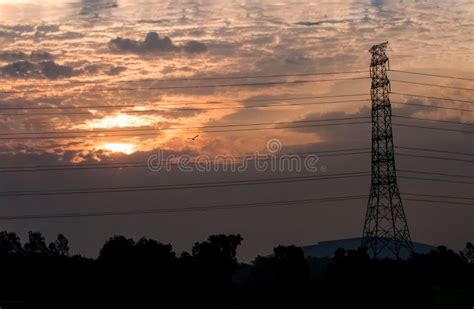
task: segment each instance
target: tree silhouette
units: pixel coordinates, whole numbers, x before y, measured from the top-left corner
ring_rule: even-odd
[[[164,244],[160,243],[155,240],[145,238],[141,238],[135,245],[136,253],[137,257],[142,261],[147,261],[151,263],[155,263],[163,265],[170,265],[176,259],[176,254],[172,250],[172,246],[169,244]]]
[[[27,241],[23,246],[16,233],[0,232],[0,305],[3,309],[2,299],[18,299],[39,307],[60,307],[65,305],[59,297],[43,297],[52,291],[66,299],[95,298],[105,301],[111,306],[128,304],[132,307],[140,307],[143,302],[151,302],[159,307],[196,308],[203,306],[207,308],[257,308],[352,307],[369,308],[373,305],[387,304],[387,299],[396,295],[390,302],[389,307],[401,307],[408,302],[419,308],[425,308],[433,302],[441,304],[460,304],[469,309],[474,302],[472,295],[474,271],[472,243],[468,243],[463,251],[457,253],[443,246],[437,248],[426,254],[416,254],[407,260],[370,259],[365,249],[352,250],[338,249],[332,258],[306,260],[302,249],[295,246],[277,246],[271,256],[257,257],[252,265],[237,263],[237,250],[243,239],[240,235],[211,235],[206,241],[194,243],[191,253],[183,252],[178,259],[170,244],[164,244],[152,239],[142,238],[137,241],[121,236],[113,236],[105,242],[97,259],[90,259],[69,255],[69,241],[61,234],[48,246],[41,233],[29,232]],[[371,290],[371,299],[359,296]],[[88,303],[81,303],[81,307],[87,307]]]
[[[173,279],[176,260],[176,255],[172,250],[172,246],[169,244],[163,244],[151,239],[141,238],[135,245],[132,257],[132,262],[136,265],[137,269],[157,284],[162,285],[167,284],[169,285]]]
[[[291,245],[292,246],[279,246],[274,249],[275,270],[277,278],[280,282],[284,282],[288,284],[296,284],[304,282],[309,279],[309,266],[306,259],[305,259],[303,250],[299,247]]]
[[[34,232],[30,231],[28,234],[28,239],[29,239],[27,243],[25,243],[24,248],[25,254],[29,256],[46,256],[50,253],[47,245],[46,244],[45,239],[40,232]]]
[[[5,231],[1,231],[3,232],[0,232],[0,257],[2,256],[15,255],[20,256],[18,255],[23,255],[23,249],[21,244],[20,239],[16,234],[17,233],[10,233]]]
[[[123,236],[114,236],[107,240],[100,251],[99,256],[99,261],[111,263],[123,263],[130,259],[131,259],[134,249],[135,244],[133,239],[128,239]]]
[[[237,248],[241,243],[243,239],[240,235],[213,235],[208,238],[208,241],[196,243],[192,249],[193,264],[194,264],[196,274],[200,281],[221,285],[222,284],[230,284],[233,272],[235,271],[238,265],[236,257],[236,252]]]
[[[67,238],[63,235],[59,234],[56,241],[52,243],[48,246],[49,252],[50,255],[55,256],[62,256],[64,257],[69,256],[69,246]]]

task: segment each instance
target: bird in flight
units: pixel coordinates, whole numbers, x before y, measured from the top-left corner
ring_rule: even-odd
[[[187,138],[193,141],[195,141],[199,136],[199,134],[191,138]]]

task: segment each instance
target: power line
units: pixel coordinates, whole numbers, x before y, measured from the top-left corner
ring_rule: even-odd
[[[67,213],[43,214],[16,215],[10,216],[0,216],[0,220],[4,221],[34,219],[54,219],[73,218],[96,217],[122,216],[137,215],[181,213],[190,212],[197,212],[217,210],[230,210],[247,209],[269,207],[283,207],[312,204],[316,203],[337,202],[344,201],[365,199],[367,195],[352,195],[350,196],[346,196],[322,198],[315,199],[293,200],[279,201],[256,203],[233,204],[204,206],[182,207],[154,209],[146,209],[130,210],[85,212]],[[474,206],[474,204],[449,201],[442,201],[419,199],[407,198],[408,201],[438,203],[460,205]]]
[[[353,103],[365,102],[369,102],[365,99],[360,100],[352,100],[336,101],[316,102],[294,103],[289,103],[266,105],[259,105],[237,106],[214,107],[206,108],[192,108],[184,107],[180,108],[162,109],[134,110],[128,110],[116,112],[114,113],[133,114],[139,114],[143,113],[147,114],[154,113],[168,113],[172,112],[195,111],[223,110],[233,110],[244,109],[265,108],[286,107],[299,106],[321,105],[330,104]],[[34,113],[19,114],[5,113],[0,113],[0,115],[9,116],[29,116],[42,115],[40,116],[49,115],[94,115],[90,112],[60,112],[56,113],[46,112],[36,112]],[[58,110],[62,110],[59,107]]]
[[[444,173],[429,172],[423,171],[411,170],[397,169],[397,171],[401,172],[410,173],[423,174],[430,175],[445,176],[452,177],[467,178],[471,179],[474,178],[474,177],[465,175],[452,174]]]
[[[434,74],[417,72],[410,71],[398,70],[390,69],[389,71],[393,72],[410,74],[415,75],[427,76],[432,77],[447,78],[452,79],[465,80],[470,81],[474,81],[474,79],[472,78],[466,78],[453,76],[443,75]]]
[[[398,176],[398,178],[408,179],[413,180],[422,180],[427,181],[444,182],[449,183],[466,184],[470,184],[470,185],[474,184],[474,182],[470,182],[457,180],[437,179],[428,178],[416,177]]]
[[[404,200],[420,202],[436,203],[447,204],[463,205],[468,206],[474,206],[474,204],[470,203],[455,202],[447,201],[440,201],[432,200],[418,199],[406,198],[408,199],[404,199]]]
[[[180,134],[178,135],[197,133],[219,133],[236,132],[255,131],[268,130],[291,129],[321,127],[330,126],[349,125],[368,124],[369,122],[366,121],[362,122],[347,122],[343,123],[321,124],[306,125],[281,127],[259,128],[230,129],[206,131],[191,131],[172,133],[167,134]],[[155,136],[157,133],[137,133],[133,134],[125,135],[121,134],[95,135],[81,135],[59,136],[40,136],[18,137],[0,137],[0,140],[25,140],[48,139],[61,139],[88,138],[96,138],[119,137],[128,137],[151,136]],[[167,130],[164,129],[160,131]]]
[[[428,105],[413,103],[396,102],[393,101],[390,103],[394,104],[412,106],[414,106],[426,108],[433,108],[440,109],[451,110],[467,112],[474,112],[474,110],[469,109],[465,109],[448,107],[438,106],[432,105]]]
[[[68,131],[54,131],[32,132],[8,133],[0,133],[0,136],[9,136],[7,137],[26,135],[34,135],[57,134],[82,134],[86,133],[91,134],[105,133],[126,132],[156,131],[181,130],[204,129],[214,128],[239,127],[269,125],[277,125],[294,124],[318,122],[335,121],[357,120],[368,119],[371,117],[351,117],[339,118],[319,119],[298,121],[276,122],[268,122],[252,123],[238,124],[216,125],[185,127],[157,128],[141,128],[119,129],[96,130]],[[392,115],[394,117],[418,120],[459,124],[474,125],[471,123],[465,123],[432,119],[417,117]]]
[[[470,134],[474,134],[474,131],[469,131],[454,129],[442,128],[430,127],[414,125],[402,124],[395,124],[396,123],[392,124],[395,126],[406,127],[417,128],[431,130],[445,131],[454,132],[465,133]]]
[[[441,153],[452,154],[461,155],[474,156],[474,153],[470,153],[460,152],[450,151],[435,149],[420,148],[414,147],[396,146],[395,147],[395,148],[402,149],[413,150],[429,152],[434,152]]]
[[[139,162],[130,162],[88,163],[74,164],[52,165],[17,166],[8,166],[0,167],[0,172],[42,171],[55,170],[77,170],[84,169],[115,168],[144,167],[148,166],[141,161]],[[293,156],[316,155],[320,157],[328,156],[351,155],[365,154],[370,153],[370,148],[353,148],[349,149],[343,149],[307,152],[291,153],[282,154],[279,156]],[[439,153],[460,155],[473,156],[474,154],[470,153],[447,151],[443,150],[411,147],[395,146],[396,149],[410,150]],[[409,156],[433,159],[459,161],[463,162],[474,163],[474,161],[451,158],[436,157],[419,155],[396,153],[400,156]],[[238,157],[234,157],[234,159],[241,160],[250,156],[240,156]],[[254,159],[261,159],[262,156],[253,156]],[[160,163],[172,164],[170,162],[162,161]],[[266,159],[268,156],[264,155]]]
[[[392,82],[397,82],[401,83],[417,85],[434,87],[445,88],[461,90],[474,91],[474,88],[467,88],[451,86],[442,85],[426,83],[417,82],[405,81],[401,80],[391,79]]]
[[[234,181],[210,182],[179,184],[172,184],[156,186],[130,186],[114,187],[92,188],[70,189],[39,190],[21,191],[6,191],[0,192],[0,197],[27,196],[41,196],[86,194],[109,193],[142,192],[151,191],[174,190],[214,188],[237,186],[243,186],[269,184],[289,183],[293,183],[310,181],[327,180],[358,177],[369,176],[369,172],[352,172],[350,173],[340,173],[327,175],[323,176],[319,175],[291,177],[269,178]]]
[[[138,162],[122,162],[78,164],[48,165],[24,166],[20,166],[0,167],[0,173],[33,172],[56,171],[92,170],[101,169],[114,169],[137,168],[146,168],[150,166],[142,161]],[[268,159],[279,159],[285,156],[295,156],[316,155],[319,157],[328,157],[352,155],[370,154],[370,148],[353,148],[351,149],[330,150],[322,151],[292,153],[288,153],[277,156],[268,157],[268,155],[256,156],[246,156],[232,157],[236,160],[242,160],[248,158],[255,160]],[[397,147],[394,148],[422,151],[446,153],[451,154],[474,155],[463,153],[430,149],[407,147]],[[474,161],[446,158],[414,155],[413,156],[434,159],[459,161],[473,163]],[[177,166],[182,163],[176,162],[168,162],[162,159],[159,164],[165,164],[169,166]],[[219,164],[224,162],[215,161],[203,162],[205,164]],[[445,176],[462,177],[468,177],[460,175],[444,174]],[[408,154],[407,155],[397,153],[397,155],[404,156],[412,156]],[[197,163],[190,160],[189,164]],[[423,173],[418,171],[406,171],[409,172],[416,172]],[[436,173],[429,173],[435,175],[440,175]],[[399,170],[403,172],[407,170]]]
[[[4,167],[0,168],[0,173],[10,173],[33,172],[64,171],[90,170],[105,169],[116,169],[139,168],[149,168],[150,166],[141,162],[132,162],[128,163],[102,163],[79,165],[48,165],[26,166]],[[328,154],[318,154],[317,157],[329,157],[353,155],[371,154],[370,150],[362,152],[352,152]],[[461,160],[446,158],[401,154],[397,153],[397,156],[421,157],[424,158],[465,162],[474,163],[474,161]],[[177,166],[181,163],[175,162],[160,162],[158,163],[168,166]],[[449,174],[444,174],[444,176],[473,178],[466,176]],[[223,164],[224,162],[215,161],[217,162],[200,162],[203,164]],[[285,155],[292,156],[303,155],[298,153],[293,153]],[[276,159],[278,160],[282,157],[276,157],[272,158],[262,158],[268,160]],[[259,156],[252,160],[263,160]],[[438,173],[430,173],[434,175],[442,175]],[[189,162],[189,164],[193,164],[197,162]],[[410,172],[418,173],[418,171],[412,171]]]
[[[369,79],[369,77],[355,77],[351,78],[330,79],[310,80],[303,80],[289,81],[273,82],[251,83],[225,84],[204,85],[176,86],[154,87],[142,87],[138,88],[126,87],[108,87],[100,89],[93,88],[89,89],[72,89],[71,92],[95,92],[118,91],[128,91],[151,90],[165,90],[188,89],[218,88],[235,87],[265,86],[269,86],[289,84],[295,85],[298,84],[316,83],[323,82],[343,81],[356,80],[360,80]],[[7,94],[42,93],[46,93],[51,91],[49,90],[34,90],[18,91],[0,91],[0,93]]]
[[[451,101],[458,102],[474,104],[474,101],[463,100],[457,99],[448,98],[438,97],[429,96],[412,94],[406,93],[395,92],[391,92],[391,94],[392,94],[415,97],[432,99],[439,100]]]
[[[220,109],[241,109],[264,108],[286,107],[297,106],[305,106],[316,105],[333,104],[367,102],[364,98],[360,100],[346,100],[338,101],[316,102],[295,103],[264,105],[236,106],[205,108],[182,108],[142,110],[130,110],[120,111],[120,113],[128,114],[133,113],[157,113],[191,111],[202,111]],[[59,112],[55,113],[47,112],[37,112],[33,113],[16,114],[8,113],[0,113],[0,115],[7,116],[21,116],[25,117],[36,116],[51,116],[58,115],[56,116],[77,115],[92,115],[92,112]],[[393,101],[390,103],[395,104],[421,107],[426,108],[432,108],[470,112],[474,112],[474,110],[439,106],[399,102]],[[76,107],[73,109],[82,109],[82,107]],[[26,108],[22,108],[22,110],[30,110]],[[63,108],[58,108],[56,109],[60,110]]]
[[[350,103],[365,102],[369,101],[365,99],[361,99],[359,100],[349,100],[331,101],[315,102],[293,103],[289,103],[266,105],[255,105],[235,106],[213,107],[200,108],[186,107],[172,107],[164,106],[157,107],[161,109],[138,110],[126,111],[120,111],[120,113],[150,113],[171,112],[194,111],[222,110],[246,109],[261,108],[287,107],[292,106],[303,106],[312,105],[333,104]],[[90,115],[92,112],[80,112],[68,113],[70,112],[52,113],[48,112],[48,113],[15,114],[7,113],[9,114],[0,113],[0,115],[6,115],[10,116],[21,115],[60,115],[64,114],[85,115]],[[42,108],[22,108],[18,110],[42,110]],[[62,108],[45,108],[52,110],[62,110]],[[83,109],[81,106],[76,108],[67,108],[70,109]],[[170,108],[168,109],[162,109],[164,108]]]
[[[0,216],[0,220],[13,220],[36,219],[46,219],[69,218],[94,217],[115,216],[151,214],[158,214],[175,213],[220,210],[251,209],[251,208],[272,207],[277,207],[279,206],[286,207],[290,205],[305,205],[315,203],[332,202],[362,199],[367,197],[364,195],[354,195],[352,196],[346,196],[325,198],[298,200],[277,201],[271,202],[220,205],[186,207],[154,209],[131,210],[115,211],[93,212],[67,213],[55,214],[22,215],[18,216]]]
[[[363,73],[367,73],[367,70],[356,70],[354,71],[346,71],[324,72],[295,73],[293,74],[281,74],[259,75],[226,76],[198,77],[169,78],[155,78],[157,79],[150,78],[146,79],[134,80],[118,81],[118,83],[128,83],[126,84],[134,83],[157,82],[177,82],[198,81],[221,80],[247,79],[270,78],[295,77],[302,77],[324,75],[356,74]],[[67,87],[75,84],[80,85],[97,84],[97,81],[69,81],[71,82],[60,84],[41,84],[42,87],[47,87],[62,86]]]
[[[184,127],[156,128],[135,128],[125,129],[99,130],[67,131],[54,131],[32,132],[10,133],[0,133],[0,135],[10,135],[14,136],[19,135],[32,135],[55,134],[64,134],[103,133],[125,132],[148,131],[155,131],[178,130],[182,130],[203,129],[214,128],[237,127],[253,126],[268,125],[277,125],[294,124],[307,123],[318,122],[335,121],[358,120],[371,118],[367,116],[368,117],[356,117],[334,118],[321,119],[307,120],[296,121],[274,122],[265,122],[251,123],[237,124],[215,125]]]
[[[433,156],[419,155],[409,154],[397,153],[397,156],[401,156],[412,157],[428,159],[444,160],[449,161],[454,161],[468,163],[474,163],[474,161],[472,160],[468,160],[452,158],[434,157]]]
[[[272,102],[282,101],[280,102],[315,99],[347,97],[362,96],[366,96],[369,94],[346,94],[344,95],[337,95],[315,96],[298,97],[280,98],[259,99],[245,100],[221,101],[193,102],[176,102],[170,106],[166,102],[164,107],[163,105],[157,106],[160,108],[165,107],[173,107],[176,105],[209,105],[243,103],[247,104],[251,103]],[[149,104],[134,104],[112,105],[99,105],[95,104],[93,105],[71,106],[50,106],[30,107],[26,106],[18,107],[1,107],[0,110],[52,110],[75,109],[87,109],[130,108],[141,107],[151,105]],[[340,103],[352,102],[350,101],[327,101],[325,102],[308,102],[312,104],[323,103],[335,103],[342,102]],[[133,111],[136,112],[146,112],[144,111]],[[368,100],[359,100],[363,102]]]
[[[392,115],[392,117],[407,119],[419,120],[426,121],[437,122],[454,124],[465,125],[474,125],[474,123],[464,122],[449,121],[445,120],[432,119],[419,117],[407,116],[396,115]]]
[[[198,77],[168,78],[151,78],[136,80],[118,81],[118,83],[128,83],[126,84],[135,83],[160,82],[176,82],[199,81],[222,80],[248,79],[269,78],[295,77],[299,77],[325,75],[355,74],[367,73],[367,70],[355,70],[353,71],[345,71],[323,72],[296,73],[290,74],[279,74],[257,75],[224,76]],[[391,69],[390,72],[404,73],[409,74],[445,78],[463,80],[473,81],[474,79],[459,77],[433,74],[409,71],[397,70]],[[58,84],[41,84],[42,87],[52,87],[59,86],[68,87],[72,85],[80,85],[97,84],[97,81],[69,81],[68,83]]]
[[[84,164],[79,165],[75,164],[59,165],[48,165],[26,166],[4,167],[0,167],[0,173],[23,172],[58,171],[81,170],[108,169],[139,168],[149,168],[150,166],[142,162],[131,162],[129,163],[106,163]],[[371,149],[365,148],[366,151],[352,152],[343,152],[337,153],[333,151],[329,154],[319,154],[322,152],[306,153],[290,153],[271,157],[267,156],[243,157],[237,157],[232,159],[241,160],[248,158],[252,158],[252,160],[272,160],[276,159],[278,160],[286,156],[293,156],[316,155],[319,157],[328,157],[352,155],[369,154]],[[163,164],[165,166],[177,166],[183,163],[160,161],[159,164]],[[216,161],[198,162],[203,164],[224,164],[229,162],[221,162],[218,160],[214,160]],[[192,161],[187,164],[197,164],[197,162]]]
[[[370,176],[370,172],[352,172],[350,173],[341,173],[322,176],[304,176],[294,177],[272,178],[237,181],[212,182],[204,183],[198,183],[178,184],[155,186],[130,186],[114,187],[92,188],[70,189],[39,190],[21,191],[6,191],[0,192],[0,197],[39,196],[74,195],[92,194],[115,193],[147,192],[151,191],[174,190],[200,189],[207,188],[216,188],[238,186],[244,186],[268,184],[293,183],[322,180],[345,179],[360,177]],[[450,180],[404,176],[399,176],[399,178],[414,180],[432,181],[465,184],[474,184],[471,182],[466,182]]]
[[[347,125],[369,124],[366,120],[365,122],[348,122],[342,123],[320,124],[293,126],[288,126],[265,128],[251,128],[222,130],[202,131],[196,131],[178,132],[180,135],[192,133],[214,133],[237,132],[284,129],[292,129],[316,127]],[[124,137],[153,136],[157,134],[151,133],[136,133],[132,135],[115,134],[101,135],[76,135],[60,136],[56,135],[50,136],[38,136],[16,137],[15,134],[8,134],[13,136],[4,137],[0,137],[0,140],[24,140],[47,139],[59,139],[90,138]],[[425,129],[473,134],[474,132],[470,131],[452,129],[421,126],[404,124],[392,124],[396,126],[418,128]],[[169,128],[167,129],[151,129],[154,131],[164,131],[173,129],[174,130],[179,129],[186,130],[186,128]],[[129,130],[144,131],[147,129],[130,129]],[[34,133],[30,134],[26,133],[19,133],[22,134],[34,135]],[[246,125],[238,125],[242,127]],[[111,133],[115,131],[107,131]],[[61,132],[62,134],[66,132]]]
[[[443,198],[459,199],[468,200],[474,200],[474,198],[466,197],[451,196],[441,195],[432,195],[428,194],[412,193],[402,193],[403,195],[420,196],[428,197]]]

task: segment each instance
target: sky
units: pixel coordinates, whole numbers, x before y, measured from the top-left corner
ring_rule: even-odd
[[[368,77],[370,58],[369,47],[389,40],[388,53],[391,69],[472,78],[474,66],[473,5],[470,1],[263,1],[128,1],[96,0],[68,1],[0,0],[0,107],[12,109],[0,111],[0,127],[3,137],[0,143],[1,168],[29,166],[147,163],[150,157],[184,156],[214,158],[220,155],[240,157],[251,154],[267,154],[269,141],[277,141],[279,154],[310,152],[320,154],[316,171],[260,170],[251,166],[242,171],[182,171],[178,169],[151,171],[145,167],[23,172],[4,172],[0,174],[0,192],[182,184],[331,174],[370,171],[370,152],[340,156],[324,156],[327,150],[371,148],[370,123],[266,130],[268,123],[366,117],[370,115],[370,81]],[[367,198],[313,205],[137,215],[50,219],[0,220],[0,230],[16,231],[24,239],[30,230],[40,231],[50,240],[59,232],[68,237],[74,252],[94,257],[107,238],[117,233],[136,238],[144,236],[173,244],[177,251],[190,250],[193,243],[215,233],[241,233],[245,240],[238,254],[245,260],[267,253],[278,244],[307,245],[326,240],[358,237],[362,234]],[[369,194],[370,177],[361,177],[274,184],[98,194],[29,196],[1,196],[0,216],[135,210],[267,202]],[[404,201],[412,240],[435,245],[443,244],[458,250],[474,238],[474,208],[470,206]],[[444,150],[463,153],[473,153],[472,136],[466,133],[397,126],[393,131],[396,146]],[[473,122],[471,112],[448,109],[425,108],[418,105],[434,105],[467,110],[471,103],[391,94],[395,115],[456,122]],[[470,101],[472,91],[403,83],[396,80],[472,89],[472,82],[390,72],[392,92]],[[397,169],[472,176],[473,170],[468,155],[443,154],[463,161],[438,160],[397,155]],[[473,185],[399,178],[400,192],[470,197]],[[397,118],[394,123],[467,130],[470,126]],[[255,124],[259,130],[230,130],[240,124]],[[309,76],[315,72],[355,72],[359,73]],[[30,133],[14,139],[7,137],[18,133]],[[235,84],[231,88],[206,86]],[[50,132],[77,132],[67,136]],[[320,82],[288,83],[314,79]],[[420,155],[406,149],[399,153]],[[14,110],[26,106],[30,110]]]

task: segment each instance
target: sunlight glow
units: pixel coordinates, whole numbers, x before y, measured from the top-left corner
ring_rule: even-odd
[[[111,152],[118,153],[123,153],[129,155],[135,152],[135,145],[131,144],[123,143],[110,143],[103,145],[103,149],[104,149]]]
[[[133,127],[137,127],[150,126],[155,122],[151,119],[146,117],[134,116],[122,114],[116,114],[118,115],[107,116],[101,119],[97,119],[91,120],[86,122],[86,127],[90,129],[99,129],[118,128]]]

